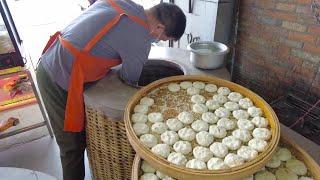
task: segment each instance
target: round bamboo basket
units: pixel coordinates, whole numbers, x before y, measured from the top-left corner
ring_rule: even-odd
[[[320,168],[318,164],[312,159],[308,153],[307,153],[291,139],[284,134],[281,134],[280,144],[285,147],[289,149],[293,154],[296,158],[304,162],[307,167],[309,171],[312,175],[314,179],[320,179],[320,173],[319,175],[320,169]],[[132,171],[132,180],[139,180],[139,176],[143,173],[140,170],[142,160],[137,154],[134,159]],[[162,172],[165,173],[167,172]]]
[[[160,171],[164,172],[168,175],[177,179],[192,180],[196,178],[203,180],[216,179],[221,179],[226,180],[233,179],[237,179],[251,175],[261,169],[272,156],[276,149],[280,138],[280,128],[278,119],[274,112],[267,102],[266,102],[258,95],[246,88],[237,84],[221,79],[213,77],[194,75],[189,75],[185,76],[175,76],[162,79],[154,82],[139,90],[129,101],[126,107],[124,117],[125,124],[129,141],[136,152],[140,156],[148,162],[152,166]],[[259,154],[254,160],[247,162],[243,165],[223,170],[196,170],[182,167],[171,164],[165,159],[159,157],[154,154],[147,148],[143,146],[139,139],[135,134],[131,122],[131,115],[136,104],[138,104],[140,99],[145,96],[154,89],[164,84],[172,82],[179,82],[182,81],[202,81],[208,83],[212,83],[221,86],[227,87],[233,91],[238,92],[251,99],[257,107],[261,108],[264,114],[269,121],[271,128],[272,136],[265,151]]]

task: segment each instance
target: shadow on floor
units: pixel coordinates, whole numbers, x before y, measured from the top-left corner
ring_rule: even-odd
[[[59,153],[59,149],[55,140],[55,139],[48,136],[43,137],[43,138],[14,147],[4,151],[0,152],[0,167],[13,167],[24,168],[42,172],[50,175],[55,177],[59,180],[62,180],[62,171],[60,161]],[[85,180],[91,180],[91,175],[88,162],[87,156],[85,156],[85,170],[86,175]]]

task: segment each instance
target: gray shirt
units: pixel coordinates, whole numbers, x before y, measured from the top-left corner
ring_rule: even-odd
[[[131,84],[136,85],[139,79],[143,65],[146,61],[151,47],[151,38],[149,34],[149,30],[133,21],[124,15],[119,22],[92,48],[90,54],[94,56],[109,58],[122,58],[122,67],[119,75],[126,81]],[[98,0],[77,18],[70,23],[66,28],[61,31],[62,37],[72,43],[76,48],[81,49],[113,18],[118,14],[115,9],[114,10],[106,0]],[[65,48],[61,45],[59,41],[55,41],[54,43],[41,58],[41,62],[44,68],[54,82],[67,91],[68,89],[72,64],[74,59],[73,55]],[[129,14],[137,16],[146,21],[146,16],[143,7],[129,0],[115,0],[116,3]]]

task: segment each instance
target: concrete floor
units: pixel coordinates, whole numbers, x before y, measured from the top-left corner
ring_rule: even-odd
[[[57,178],[58,180],[62,180],[62,171],[60,161],[59,153],[59,149],[55,140],[55,139],[48,136],[43,137],[43,138],[30,142],[16,146],[5,151],[0,152],[0,167],[13,167],[24,168],[42,172],[50,175]],[[91,174],[90,172],[87,157],[85,160],[85,170],[86,175],[85,180],[91,180]]]

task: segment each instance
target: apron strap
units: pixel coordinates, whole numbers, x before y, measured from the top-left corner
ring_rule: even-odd
[[[83,51],[88,52],[92,49],[95,44],[108,32],[115,24],[117,24],[122,16],[126,14],[121,14],[115,17],[104,26],[103,29],[100,30],[86,45],[83,49]]]
[[[120,14],[125,13],[125,12],[119,5],[114,2],[114,0],[107,0],[108,3]]]
[[[51,36],[42,52],[43,55],[47,50],[48,50],[58,37],[61,33],[62,32],[58,31],[56,33]]]
[[[124,13],[127,14],[128,18],[129,18],[133,21],[141,25],[147,29],[149,29],[149,27],[147,23],[143,20],[140,18],[136,16],[131,15],[127,13],[113,0],[107,0],[114,9],[120,14]]]
[[[64,131],[71,132],[79,132],[83,131],[85,123],[85,114],[84,105],[83,92],[85,79],[84,74],[80,65],[79,62],[74,61],[72,67],[71,74],[70,78],[71,78],[70,84],[68,89],[68,93],[65,112],[64,123]]]
[[[71,54],[75,57],[77,57],[80,52],[77,48],[76,48],[67,40],[60,36],[59,37],[60,43],[71,52]]]
[[[140,25],[144,27],[145,29],[149,30],[149,26],[148,25],[145,21],[140,18],[136,16],[128,15],[128,18]]]

